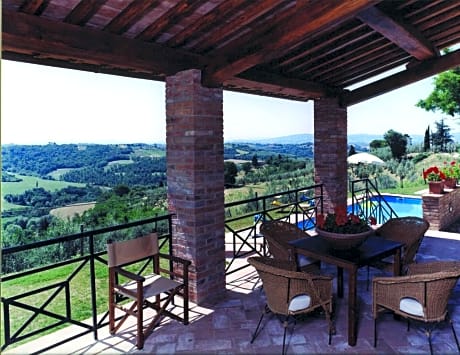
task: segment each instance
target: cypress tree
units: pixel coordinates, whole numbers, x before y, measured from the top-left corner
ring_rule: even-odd
[[[430,131],[429,126],[428,126],[425,132],[424,141],[424,151],[426,152],[430,150]]]

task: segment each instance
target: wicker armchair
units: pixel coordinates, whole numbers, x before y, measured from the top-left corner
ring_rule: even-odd
[[[449,321],[452,329],[458,350],[460,351],[459,342],[452,321],[449,316],[447,306],[451,293],[457,282],[460,276],[460,261],[439,261],[419,264],[412,264],[408,266],[408,275],[395,277],[375,277],[373,280],[373,306],[374,328],[374,347],[376,347],[377,337],[377,319],[380,313],[387,310],[391,311],[407,320],[409,329],[409,320],[414,320],[422,322],[428,325],[433,325],[445,320]],[[431,354],[432,352],[432,346],[431,339],[432,327],[428,327],[426,331],[428,338]]]
[[[259,322],[251,340],[251,344],[258,335],[258,331],[265,314],[271,312],[282,318],[284,330],[283,341],[283,355],[285,352],[285,344],[286,334],[289,318],[299,315],[309,313],[317,309],[322,309],[324,313],[329,326],[329,345],[331,342],[331,334],[335,332],[331,316],[332,312],[332,296],[333,288],[331,276],[320,275],[303,272],[295,271],[295,265],[291,262],[268,257],[252,257],[247,260],[257,271],[262,281],[267,300],[266,307],[260,318]]]
[[[289,261],[295,264],[298,270],[302,271],[318,273],[320,268],[320,260],[311,259],[299,254],[295,260],[293,248],[289,243],[291,241],[307,237],[309,237],[309,235],[293,224],[287,222],[276,220],[263,222],[260,228],[260,230],[268,244],[268,250],[271,256],[277,259],[282,260]]]
[[[389,220],[376,230],[376,235],[395,241],[405,244],[404,245],[401,256],[401,273],[402,275],[406,274],[408,265],[415,262],[415,257],[424,237],[425,233],[429,227],[429,223],[424,218],[408,216],[406,217],[393,218]],[[390,260],[381,260],[371,264],[368,268],[367,289],[369,285],[369,267],[373,267],[388,272],[393,272],[393,259]]]

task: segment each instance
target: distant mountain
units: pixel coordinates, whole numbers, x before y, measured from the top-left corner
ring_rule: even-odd
[[[313,134],[296,134],[294,135],[285,136],[279,137],[270,138],[254,139],[242,139],[232,140],[227,143],[246,143],[269,144],[300,144],[304,143],[313,142]]]
[[[296,134],[293,135],[278,137],[259,139],[233,140],[228,143],[247,143],[270,144],[293,144],[312,143],[314,139],[313,134]],[[355,135],[349,135],[348,140],[349,144],[368,145],[371,140],[378,139],[382,139],[382,136],[376,135],[359,134]]]
[[[313,134],[297,134],[293,135],[278,137],[259,139],[242,139],[229,141],[228,143],[248,143],[271,144],[297,144],[313,142],[314,137]],[[378,139],[383,139],[383,132],[381,135],[365,134],[354,134],[348,135],[348,144],[363,146],[367,146],[372,141]],[[418,144],[424,141],[424,135],[409,135],[412,140],[412,144]],[[460,143],[460,133],[452,133],[453,140]]]

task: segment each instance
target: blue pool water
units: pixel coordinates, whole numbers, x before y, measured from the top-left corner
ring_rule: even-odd
[[[390,205],[395,211],[399,217],[412,216],[423,217],[422,200],[421,198],[412,197],[408,197],[392,196],[385,195],[383,197]]]
[[[399,217],[414,216],[419,217],[423,217],[422,200],[421,198],[411,197],[392,196],[388,195],[382,195],[383,199],[390,205]],[[314,228],[314,224],[310,221],[307,225],[305,229],[309,229]],[[352,210],[352,205],[348,206],[348,211],[351,212]],[[305,222],[299,222],[299,227],[302,228],[302,224]],[[378,201],[378,198],[373,198],[372,201]]]

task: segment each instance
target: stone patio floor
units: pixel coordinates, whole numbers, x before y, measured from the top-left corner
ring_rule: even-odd
[[[95,341],[92,335],[82,337],[46,352],[48,354],[123,354],[127,353],[140,354],[277,354],[281,353],[283,330],[281,324],[276,317],[265,317],[262,330],[254,343],[250,345],[251,336],[255,329],[265,303],[265,298],[260,281],[253,268],[246,269],[227,277],[227,289],[225,298],[215,304],[199,306],[192,304],[190,325],[185,326],[175,321],[164,320],[147,339],[143,350],[138,350],[135,346],[135,332],[132,324],[127,324],[115,335],[110,335],[106,326],[99,331],[99,340]],[[424,354],[429,353],[428,341],[422,329],[414,324],[407,333],[407,322],[394,320],[391,314],[380,316],[378,324],[379,333],[377,349],[373,347],[373,320],[371,312],[372,296],[371,291],[366,290],[367,268],[361,268],[358,277],[359,309],[360,316],[357,345],[352,347],[347,344],[347,282],[345,277],[345,290],[343,299],[335,298],[335,317],[336,333],[332,338],[332,345],[327,344],[327,325],[321,313],[298,321],[293,332],[289,330],[287,338],[287,352],[291,354],[326,354],[337,353],[360,354]],[[460,234],[428,231],[417,256],[419,262],[435,260],[460,260]],[[433,332],[433,350],[435,354],[458,354],[450,327],[441,323]],[[4,354],[24,354],[34,352],[60,339],[63,335],[72,331],[72,326],[13,349],[7,349]],[[460,336],[460,281],[453,292],[449,306],[449,311],[458,335]],[[322,271],[334,275],[335,267],[323,264]],[[381,272],[371,269],[371,276]]]

